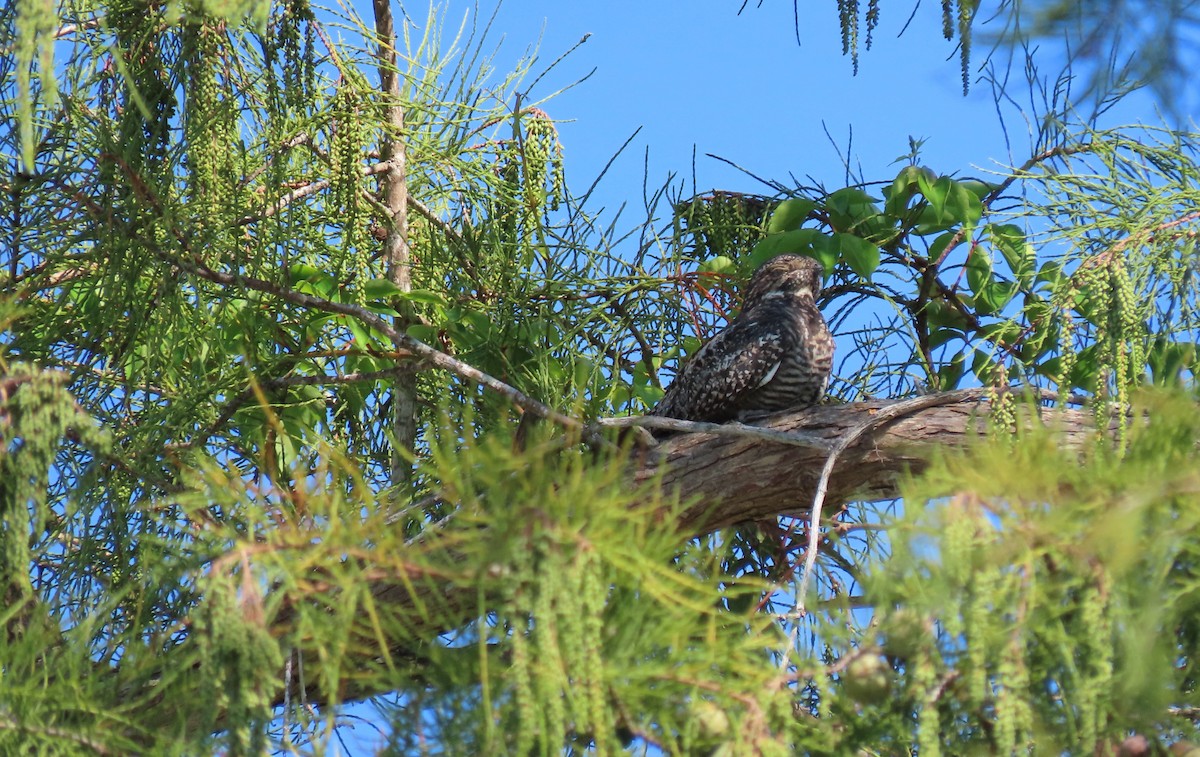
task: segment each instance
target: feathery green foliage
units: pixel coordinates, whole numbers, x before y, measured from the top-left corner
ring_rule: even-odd
[[[303,2],[149,6],[116,2],[5,6],[0,23],[21,33],[0,78],[0,187],[8,201],[0,291],[0,588],[0,750],[55,754],[322,752],[334,745],[349,702],[375,703],[387,753],[550,754],[658,749],[666,753],[759,754],[1105,748],[1132,730],[1170,743],[1193,735],[1195,629],[1192,594],[1197,417],[1196,134],[1081,123],[1066,101],[1045,103],[1026,163],[982,180],[923,165],[915,143],[894,175],[765,195],[667,186],[647,198],[648,218],[630,233],[593,214],[567,184],[552,102],[537,100],[529,57],[510,73],[495,71],[486,24],[448,27],[445,13],[400,29],[402,130],[398,133],[372,77],[380,60],[372,23]],[[697,536],[682,515],[701,506],[634,475],[644,454],[623,437],[599,441],[567,421],[641,412],[654,404],[675,366],[737,311],[740,287],[757,264],[783,250],[813,255],[829,274],[822,304],[844,355],[832,392],[844,401],[984,385],[996,391],[989,445],[945,458],[903,489],[903,505],[835,502],[818,563],[819,595],[795,612],[805,524],[788,517]],[[1051,431],[1016,432],[1028,415],[1010,385],[1084,395],[1102,429],[1116,413],[1116,435],[1082,451],[1058,449]],[[378,151],[386,135],[404,147],[412,290],[398,286],[379,243],[398,223],[386,201],[394,172]],[[416,382],[415,447],[396,450],[390,421],[400,390]],[[974,2],[942,4],[966,68]],[[413,457],[414,480],[392,480],[398,456]],[[858,23],[858,4],[839,3],[844,24]],[[867,44],[880,8],[866,6]],[[857,50],[857,26],[844,26],[849,51]]]
[[[966,754],[981,743],[997,753],[1035,750],[1086,754],[1127,735],[1167,728],[1166,740],[1196,736],[1187,719],[1164,719],[1169,710],[1195,708],[1196,559],[1200,418],[1194,397],[1171,393],[1142,394],[1123,449],[1104,438],[1083,451],[1061,448],[1051,429],[1026,434],[1016,446],[1000,440],[959,455],[948,455],[921,478],[903,487],[906,503],[933,502],[908,512],[892,533],[892,554],[870,567],[863,583],[882,611],[871,634],[877,641],[873,653],[885,655],[887,696],[876,704],[884,714],[918,710],[937,730],[920,736],[923,745],[939,737],[943,751]],[[902,673],[920,665],[932,668],[925,682]],[[1011,459],[1011,465],[996,466],[999,457]],[[900,730],[895,739],[904,744],[906,731]]]

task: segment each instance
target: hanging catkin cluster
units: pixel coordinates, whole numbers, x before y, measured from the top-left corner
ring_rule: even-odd
[[[511,684],[515,695],[518,723],[515,754],[557,754],[569,733],[591,735],[597,754],[609,752],[607,739],[614,729],[607,701],[602,648],[607,585],[600,559],[587,544],[564,543],[544,534],[532,538],[529,549],[517,562],[510,601],[513,611]]]
[[[352,260],[356,270],[365,270],[370,261],[364,258],[369,252],[361,242],[359,231],[363,224],[363,203],[361,195],[363,182],[362,157],[369,135],[370,129],[357,76],[343,78],[339,83],[333,99],[329,153],[330,161],[330,211],[341,231],[343,250],[358,250],[360,254],[355,256],[341,256],[342,260]],[[338,275],[344,275],[346,271],[339,271]]]
[[[1016,395],[1011,391],[1007,391],[1008,381],[1008,376],[1001,359],[992,365],[992,376],[979,376],[982,381],[989,383],[989,432],[1012,439],[1018,430],[1017,405]]]
[[[880,16],[880,0],[868,0],[865,13],[861,13],[860,0],[837,0],[843,55],[850,55],[854,73],[858,73],[861,31],[865,22],[865,49],[871,49],[873,33],[878,24]],[[942,0],[942,33],[946,40],[953,41],[957,35],[959,41],[960,63],[964,93],[968,91],[971,44],[971,25],[979,0]]]
[[[1079,718],[1081,741],[1089,744],[1098,742],[1105,729],[1105,705],[1113,685],[1114,657],[1113,628],[1104,568],[1096,566],[1093,577],[1078,590],[1079,627],[1089,632],[1079,635],[1080,646],[1073,661],[1077,666],[1078,682],[1075,693],[1074,702],[1080,714]]]
[[[1008,609],[1028,603],[1029,582],[1018,572],[986,558],[989,551],[995,548],[996,533],[986,508],[971,495],[961,495],[948,504],[943,513],[941,550],[947,586],[956,598],[957,611],[945,612],[940,619],[945,639],[962,639],[961,647],[951,655],[935,655],[927,646],[917,652],[910,684],[922,705],[918,719],[918,738],[921,754],[939,754],[944,731],[942,716],[946,705],[941,703],[948,680],[965,696],[964,704],[973,711],[992,711],[993,736],[997,753],[1010,754],[1026,750],[1036,732],[1031,712],[1022,704],[1028,686],[1026,641],[1014,626]],[[997,639],[1007,639],[1007,643],[995,644]]]
[[[284,661],[280,647],[263,622],[257,596],[244,580],[239,588],[231,576],[213,576],[207,583],[206,600],[193,617],[194,637],[200,665],[212,675],[205,681],[208,688],[206,702],[217,711],[225,713],[229,721],[240,725],[224,735],[232,754],[262,753],[266,748],[266,725],[271,721],[272,705],[279,682],[277,678],[263,672],[280,670]]]
[[[973,473],[980,482],[932,509],[930,519],[899,544],[888,572],[875,577],[886,582],[885,593],[902,575],[918,576],[926,596],[911,599],[907,607],[879,622],[887,637],[884,647],[901,659],[908,673],[904,686],[917,708],[917,739],[921,754],[935,754],[959,738],[952,732],[964,723],[985,723],[990,751],[997,754],[1028,753],[1036,742],[1046,737],[1047,722],[1058,723],[1065,733],[1049,742],[1079,745],[1079,753],[1090,753],[1112,733],[1109,717],[1121,694],[1114,694],[1121,646],[1118,622],[1123,612],[1107,558],[1111,550],[1090,537],[1112,525],[1088,519],[1110,508],[1085,506],[1072,516],[1062,515],[1063,503],[1048,507],[1041,487],[1062,487],[1059,476],[1035,471],[1040,452],[1007,479],[996,480],[996,472]],[[964,465],[994,459],[999,446]],[[1044,694],[1051,687],[1054,703],[1047,710]],[[924,632],[908,615],[927,619]],[[1099,492],[1079,492],[1087,500]],[[1141,569],[1130,562],[1123,569]]]
[[[315,92],[315,80],[316,74],[314,41],[315,37],[314,17],[307,0],[293,0],[280,5],[274,32],[264,38],[269,63],[275,61],[281,52],[282,98],[288,109],[301,110],[311,102]]]
[[[539,213],[544,207],[553,210],[558,208],[565,186],[563,171],[562,148],[555,125],[546,112],[532,107],[526,120],[522,145],[525,205],[531,213]]]
[[[224,26],[219,22],[208,21],[185,27],[185,47],[188,75],[184,128],[187,147],[190,193],[198,229],[206,238],[200,249],[220,251],[215,236],[225,225],[223,208],[232,200],[234,175],[232,159],[236,125],[236,112],[228,95],[227,82],[220,73],[224,65]]]
[[[1143,336],[1143,317],[1133,281],[1121,256],[1112,254],[1106,267],[1107,289],[1111,292],[1112,306],[1107,310],[1108,318],[1100,342],[1103,362],[1112,366],[1112,397],[1119,420],[1119,444],[1123,447],[1126,442],[1125,434],[1127,423],[1125,409],[1130,404],[1129,389],[1138,383],[1147,358]]]
[[[20,364],[0,366],[0,437],[6,441],[0,447],[0,519],[4,526],[0,531],[0,576],[8,577],[9,585],[0,580],[0,592],[12,610],[5,622],[11,622],[19,611],[20,599],[33,591],[28,567],[36,560],[31,546],[46,532],[48,522],[55,517],[48,504],[48,483],[52,478],[56,452],[65,436],[73,433],[80,442],[107,448],[109,438],[97,429],[65,387],[67,374],[39,371]]]
[[[696,259],[701,261],[723,256],[735,259],[741,253],[751,248],[760,239],[768,205],[760,196],[717,191],[677,204],[674,209],[674,247],[681,250],[690,250]]]
[[[1123,448],[1126,442],[1126,419],[1124,410],[1129,404],[1129,390],[1139,382],[1142,368],[1145,364],[1144,316],[1138,302],[1134,283],[1120,252],[1108,252],[1100,258],[1085,262],[1073,275],[1059,300],[1063,321],[1059,343],[1062,365],[1059,372],[1060,387],[1065,390],[1070,388],[1071,372],[1077,360],[1072,338],[1076,328],[1070,312],[1073,305],[1093,327],[1091,335],[1097,368],[1094,405],[1100,427],[1106,428],[1112,414],[1117,418],[1118,444]]]
[[[843,55],[850,54],[854,73],[857,74],[859,65],[860,7],[858,0],[839,0],[838,5],[839,22],[841,27],[842,49]],[[865,48],[870,49],[872,42],[873,32],[878,23],[879,17],[879,0],[869,0],[865,16],[866,28]]]
[[[544,215],[547,210],[556,210],[564,197],[565,183],[562,159],[562,148],[553,122],[545,112],[537,108],[528,108],[513,121],[513,139],[499,140],[494,172],[498,178],[493,220],[495,229],[503,240],[516,246],[518,255],[527,255],[529,242],[538,243]]]
[[[979,0],[943,0],[942,4],[943,20],[943,34],[947,40],[952,40],[956,31],[959,40],[960,56],[960,66],[964,95],[969,91],[969,75],[971,44],[971,23]]]

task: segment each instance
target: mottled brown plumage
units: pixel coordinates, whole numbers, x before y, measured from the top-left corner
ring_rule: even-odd
[[[686,420],[721,422],[769,412],[807,407],[819,403],[828,382],[833,357],[833,340],[814,299],[821,289],[821,264],[810,258],[791,254],[778,256],[764,263],[750,279],[740,314],[681,367],[676,377],[651,414]]]

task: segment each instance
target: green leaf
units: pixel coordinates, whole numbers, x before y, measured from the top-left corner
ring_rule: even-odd
[[[333,322],[349,330],[358,347],[364,349],[368,348],[383,349],[390,348],[392,344],[390,340],[376,329],[363,323],[356,318],[346,315],[334,316]]]
[[[781,254],[790,253],[806,255],[821,262],[827,275],[832,271],[838,257],[837,247],[829,236],[816,229],[798,229],[798,230],[769,235],[756,244],[747,257],[747,262],[753,270],[768,260]]]
[[[934,241],[930,246],[928,252],[928,257],[931,261],[935,261],[939,260],[944,252],[956,235],[956,232],[945,232],[938,237]]]
[[[853,234],[834,233],[833,238],[840,256],[853,271],[865,279],[869,279],[880,263],[880,249],[874,244]]]
[[[994,276],[991,257],[977,246],[972,251],[966,264],[966,277],[968,286],[975,296],[975,308],[980,315],[987,315],[1001,311],[1015,295],[1019,288],[1016,283],[999,280]]]
[[[998,184],[972,179],[965,179],[957,182],[974,195],[981,201],[999,186]]]
[[[1186,386],[1186,372],[1196,373],[1198,366],[1197,361],[1200,351],[1194,342],[1174,342],[1160,336],[1152,345],[1147,356],[1147,361],[1150,368],[1152,381],[1156,384],[1164,386]]]
[[[972,355],[972,373],[982,382],[989,382],[994,380],[994,373],[997,365],[993,359],[991,350],[975,349]]]
[[[929,174],[921,173],[918,177],[918,186],[921,193],[926,199],[930,206],[939,217],[943,214],[953,181],[949,177],[931,178]]]
[[[1069,387],[1060,387],[1060,391],[1066,389],[1077,388],[1087,392],[1095,392],[1100,372],[1097,347],[1093,344],[1084,348],[1077,353],[1074,364],[1068,378]]]
[[[363,307],[369,311],[381,315],[396,317],[400,315],[396,309],[387,304],[375,302],[369,302]]]
[[[446,297],[440,293],[425,289],[414,289],[408,292],[400,294],[402,299],[416,303],[432,305],[440,307],[444,307],[448,305],[448,301]]]
[[[1015,282],[997,281],[993,280],[978,293],[975,299],[976,310],[981,315],[989,315],[1001,311],[1012,299],[1016,294],[1019,288]]]
[[[463,348],[473,348],[491,343],[493,328],[490,318],[483,312],[467,308],[454,309],[455,318],[449,319],[450,311],[447,312],[448,320],[446,326],[446,332],[454,343]]]
[[[971,251],[965,266],[967,283],[972,293],[978,295],[991,283],[993,278],[991,258],[978,247]]]
[[[299,281],[294,284],[295,291],[335,301],[339,301],[335,295],[337,294],[337,283],[331,276],[324,276],[319,278],[310,278]]]
[[[791,198],[780,203],[773,211],[767,225],[768,234],[779,233],[798,229],[809,216],[816,207],[816,203],[810,200],[798,198]]]
[[[698,267],[698,271],[707,273],[726,274],[733,273],[736,269],[736,264],[732,258],[725,256],[716,256],[700,263]]]
[[[965,227],[972,227],[982,218],[983,208],[980,199],[963,184],[952,180],[950,192],[947,198],[946,211]]]
[[[931,330],[928,340],[928,345],[931,350],[943,345],[954,339],[962,339],[963,335],[962,332],[956,329],[943,327]]]
[[[662,397],[666,392],[662,389],[649,384],[645,385],[639,385],[634,388],[633,395],[642,401],[646,407],[653,407]]]
[[[984,338],[997,344],[1012,345],[1020,335],[1022,331],[1020,324],[1012,320],[1007,320],[988,324],[981,329],[980,333]]]
[[[1038,270],[1035,281],[1048,283],[1052,290],[1064,279],[1063,267],[1064,263],[1060,260],[1051,260],[1043,264]]]
[[[957,388],[965,371],[965,353],[959,352],[953,357],[949,363],[943,365],[937,369],[938,391],[947,391]]]
[[[915,231],[921,235],[938,232],[956,225],[971,227],[981,219],[983,210],[980,199],[961,183],[944,176],[932,181],[923,173],[918,180],[918,184],[928,203],[927,208],[919,215]]]
[[[1034,373],[1039,376],[1056,380],[1061,372],[1062,368],[1062,358],[1057,356],[1040,363],[1036,366]]]
[[[383,299],[399,295],[405,294],[395,283],[385,278],[380,278],[368,281],[363,284],[363,291],[367,298],[373,300]]]
[[[437,344],[439,337],[439,328],[433,325],[419,324],[411,324],[406,329],[406,333],[410,336],[428,345]]]
[[[964,315],[956,308],[941,300],[934,300],[926,303],[925,308],[926,321],[931,329],[949,328],[964,331],[968,327],[968,322]]]
[[[372,372],[384,370],[390,367],[394,367],[394,360],[390,358],[380,357],[374,355],[358,353],[346,355],[346,373],[363,372]],[[349,388],[355,384],[349,384],[344,388]],[[341,387],[338,392],[345,391]]]
[[[826,198],[825,205],[831,225],[836,231],[853,231],[866,220],[881,214],[875,203],[875,199],[862,190],[851,187],[836,190]]]
[[[293,283],[303,280],[316,280],[320,278],[328,278],[328,274],[324,271],[312,265],[304,263],[292,263],[288,268],[289,281]]]
[[[1031,245],[1027,243],[1023,229],[1013,224],[992,224],[987,226],[988,237],[1004,258],[1010,269],[1018,280],[1026,281],[1033,272],[1035,261],[1035,253]]]
[[[380,335],[376,332],[363,324],[355,318],[351,318],[347,317],[346,322],[348,327],[351,332],[356,343],[359,348],[375,348],[381,345]]]
[[[924,176],[927,182],[935,180],[935,175],[930,169],[909,165],[900,171],[890,186],[885,188],[883,192],[886,199],[884,212],[893,217],[902,217],[908,209],[908,204],[919,188],[919,179]]]
[[[956,225],[954,219],[943,212],[938,211],[928,205],[924,205],[913,228],[913,232],[919,236],[924,236],[944,231]]]
[[[300,292],[330,299],[337,289],[337,282],[335,278],[325,271],[310,265],[302,263],[298,263],[290,266],[288,270],[291,287]]]
[[[1049,337],[1053,334],[1054,321],[1053,310],[1049,304],[1034,295],[1027,295],[1023,309],[1026,318],[1032,329],[1022,341],[1021,348],[1021,358],[1027,362],[1031,362],[1042,356],[1055,346],[1055,341]]]

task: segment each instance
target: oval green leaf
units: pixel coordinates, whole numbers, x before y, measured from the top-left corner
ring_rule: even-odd
[[[769,234],[785,232],[798,229],[816,207],[816,203],[810,200],[799,198],[791,198],[780,203],[773,211],[767,225],[767,230]]]
[[[869,279],[873,273],[879,266],[881,258],[879,248],[874,244],[866,240],[851,234],[835,233],[833,238],[840,256],[853,271],[865,279]]]

